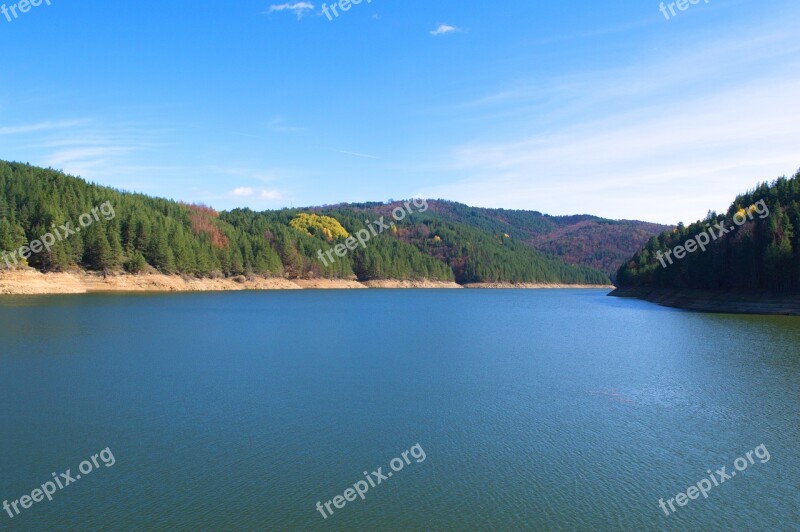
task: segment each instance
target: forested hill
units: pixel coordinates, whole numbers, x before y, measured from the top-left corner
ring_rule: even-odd
[[[417,279],[450,280],[461,282],[533,282],[579,284],[608,284],[607,274],[582,264],[568,264],[559,258],[534,249],[531,242],[537,223],[559,226],[552,218],[515,211],[501,211],[507,220],[488,215],[474,216],[467,206],[441,201],[431,202],[426,210],[417,209],[387,230],[371,237],[367,243],[330,262],[319,257],[365,228],[367,222],[390,216],[402,203],[379,203],[260,212],[243,209],[219,213],[208,207],[187,204],[101,187],[56,171],[22,164],[0,162],[0,251],[14,252],[70,221],[77,228],[80,217],[108,201],[115,213],[111,219],[101,217],[84,229],[58,241],[47,250],[32,254],[26,264],[41,271],[63,271],[78,267],[97,271],[162,272],[204,277],[211,276],[264,275],[297,278]],[[540,235],[553,234],[545,229]]]
[[[611,220],[589,215],[563,216],[552,216],[536,211],[478,208],[447,201],[430,201],[432,214],[445,220],[465,224],[494,233],[505,233],[525,244],[542,252],[557,256],[568,263],[587,266],[604,272],[613,278],[621,265],[653,236],[675,227],[639,221],[625,220]]]
[[[654,237],[619,270],[617,284],[622,287],[683,288],[714,290],[800,291],[800,171],[792,178],[783,177],[771,183],[763,183],[750,192],[738,196],[725,214],[709,213],[706,219],[685,227],[681,224],[676,230]]]

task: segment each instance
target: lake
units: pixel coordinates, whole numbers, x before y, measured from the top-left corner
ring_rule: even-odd
[[[0,529],[21,530],[489,530],[571,530],[800,529],[800,318],[715,315],[684,312],[635,300],[611,298],[602,290],[399,290],[355,290],[157,295],[103,295],[0,298],[0,500],[16,500],[70,469],[74,478],[81,465],[92,472],[12,517],[0,509]],[[763,444],[770,460],[752,459],[741,472],[667,515],[659,505],[724,467],[733,473],[735,460]],[[369,485],[363,499],[347,489]]]

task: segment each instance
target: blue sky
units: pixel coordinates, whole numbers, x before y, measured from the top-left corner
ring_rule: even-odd
[[[102,184],[226,209],[244,205],[259,209],[409,197],[418,193],[483,206],[532,209],[554,214],[589,213],[609,217],[673,223],[698,219],[710,208],[723,210],[738,192],[800,168],[800,40],[796,37],[800,8],[797,1],[703,0],[667,20],[653,0],[579,1],[508,0],[503,2],[365,0],[331,21],[322,13],[323,2],[239,0],[235,2],[183,1],[91,2],[87,0],[52,0],[9,21],[0,14],[0,158],[58,168]]]

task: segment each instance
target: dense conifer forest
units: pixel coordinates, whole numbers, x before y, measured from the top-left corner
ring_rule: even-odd
[[[81,268],[93,271],[141,273],[149,271],[203,277],[250,275],[265,275],[291,278],[422,279],[468,282],[531,282],[581,284],[607,284],[610,280],[600,259],[643,244],[645,228],[662,227],[640,222],[615,222],[593,217],[550,217],[537,212],[478,209],[447,201],[430,201],[428,209],[416,210],[385,232],[333,262],[323,261],[318,257],[382,216],[388,221],[399,202],[351,204],[258,212],[243,208],[221,213],[207,206],[187,204],[99,186],[57,171],[18,163],[0,162],[0,250],[14,251],[69,221],[75,226],[79,217],[107,201],[114,207],[114,218],[100,221],[50,247],[49,251],[32,254],[25,265],[47,272]],[[625,229],[614,237],[615,245],[591,249],[598,237],[581,237],[577,247],[564,241],[560,247],[553,238],[554,231],[576,234],[589,224],[593,227],[622,225]],[[549,254],[536,248],[536,238],[550,238]]]
[[[621,267],[618,273],[618,284],[623,287],[685,288],[715,290],[747,290],[800,291],[800,171],[791,178],[783,177],[771,183],[762,183],[754,189],[737,197],[724,214],[710,212],[706,218],[688,226],[680,225],[674,230],[650,239],[646,245]],[[680,259],[673,258],[677,246],[696,247],[689,241],[704,242],[710,239],[705,251],[699,248]],[[671,251],[673,255],[666,257],[666,253]]]

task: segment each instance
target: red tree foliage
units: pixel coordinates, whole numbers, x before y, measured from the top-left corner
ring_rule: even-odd
[[[200,204],[186,205],[190,212],[190,218],[192,230],[195,235],[205,233],[210,237],[212,245],[219,249],[226,249],[229,245],[229,239],[217,225],[214,220],[219,218],[219,213],[212,208],[208,206]]]

